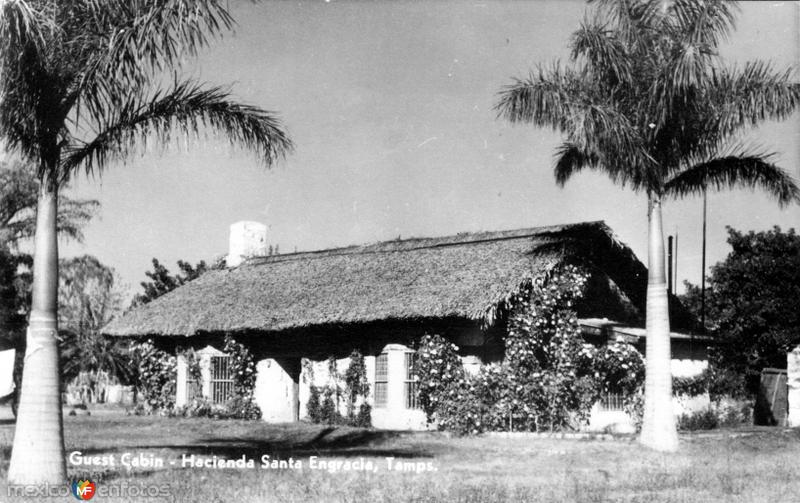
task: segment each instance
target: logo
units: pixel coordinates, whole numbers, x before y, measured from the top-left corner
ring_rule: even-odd
[[[95,495],[96,487],[95,483],[88,480],[77,481],[73,481],[71,488],[73,495],[79,500],[88,500],[92,499]]]

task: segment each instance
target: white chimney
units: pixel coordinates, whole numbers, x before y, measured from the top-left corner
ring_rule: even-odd
[[[229,253],[226,258],[226,265],[229,267],[235,267],[239,265],[246,259],[251,257],[267,255],[267,226],[261,223],[252,221],[241,221],[230,225]]]

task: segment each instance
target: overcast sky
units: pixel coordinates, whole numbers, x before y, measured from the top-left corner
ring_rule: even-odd
[[[558,189],[551,171],[558,134],[528,126],[511,126],[497,119],[493,108],[499,89],[538,64],[568,57],[567,41],[586,11],[583,1],[333,1],[231,2],[238,27],[196,61],[187,61],[186,73],[215,84],[229,84],[237,98],[279,113],[297,148],[288,158],[267,171],[248,153],[230,149],[224,141],[210,141],[167,152],[153,152],[107,168],[101,178],[76,180],[72,194],[101,201],[100,215],[86,228],[86,242],[62,244],[62,256],[90,253],[118,271],[132,293],[136,293],[153,256],[175,271],[177,259],[209,261],[227,251],[228,225],[239,220],[257,220],[269,225],[269,241],[284,253],[419,236],[439,236],[471,231],[510,229],[602,219],[645,261],[647,222],[645,196],[618,188],[600,174],[582,173]],[[737,29],[723,53],[729,63],[757,58],[768,59],[781,67],[800,63],[800,5],[796,2],[755,2],[743,4]],[[708,264],[721,260],[728,252],[725,225],[745,230],[800,227],[800,207],[780,209],[764,195],[739,191],[709,196]],[[701,199],[669,202],[665,210],[665,233],[679,233],[679,279],[700,282]],[[751,135],[751,140],[776,153],[781,166],[800,178],[800,113],[787,122],[766,125]]]

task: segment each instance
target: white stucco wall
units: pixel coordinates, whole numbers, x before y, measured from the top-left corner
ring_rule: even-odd
[[[792,351],[787,354],[787,361],[788,413],[788,427],[796,427],[800,426],[800,346],[796,346]]]
[[[671,370],[673,377],[692,377],[701,374],[708,366],[708,361],[705,359],[671,359]]]
[[[300,378],[300,418],[305,420],[308,416],[307,404],[310,397],[310,390],[311,386],[321,387],[334,384],[330,374],[328,360],[317,361],[315,360],[308,360],[303,366]],[[336,359],[336,371],[340,374],[346,370],[350,362],[349,358]],[[374,375],[374,371],[374,357],[366,356],[365,361],[369,378],[371,368]],[[339,414],[346,414],[346,405],[344,400],[340,400]],[[373,363],[373,366],[370,367],[370,359]],[[345,391],[342,385],[342,393]]]
[[[187,404],[187,384],[188,368],[186,359],[184,355],[178,353],[176,360],[177,371],[176,386],[176,391],[175,404],[177,408]]]
[[[268,358],[257,361],[256,368],[257,373],[254,391],[254,400],[261,410],[262,414],[262,420],[272,423],[294,422],[293,393],[293,381],[291,375],[274,359]]]
[[[428,428],[424,413],[418,409],[406,409],[405,404],[405,353],[410,351],[406,346],[395,344],[389,344],[382,350],[387,353],[388,376],[387,393],[387,402],[385,407],[375,407],[375,374],[376,356],[371,355],[365,356],[365,364],[368,381],[370,385],[370,392],[367,399],[371,407],[372,426],[381,429],[412,430],[423,430]],[[300,381],[300,418],[308,418],[307,406],[311,385],[319,387],[329,385],[333,382],[329,372],[329,365],[327,360],[321,361],[312,361],[304,366]],[[350,363],[349,358],[337,359],[337,372],[343,375]],[[346,403],[344,399],[340,401],[340,414],[346,414]]]

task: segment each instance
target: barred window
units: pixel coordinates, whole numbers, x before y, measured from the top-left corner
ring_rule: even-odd
[[[599,403],[599,407],[600,411],[624,411],[624,405],[623,396],[619,394],[610,393],[603,394]]]
[[[387,406],[388,392],[388,356],[385,352],[376,357],[375,372],[375,395],[374,406],[377,408],[384,408]]]
[[[416,353],[412,352],[407,352],[404,354],[405,360],[405,381],[404,386],[405,390],[405,407],[408,409],[419,409],[418,392],[418,379],[415,373]]]
[[[217,404],[223,403],[232,397],[234,390],[234,384],[233,373],[230,364],[230,356],[212,356],[210,361],[211,365],[210,394],[211,402]]]

